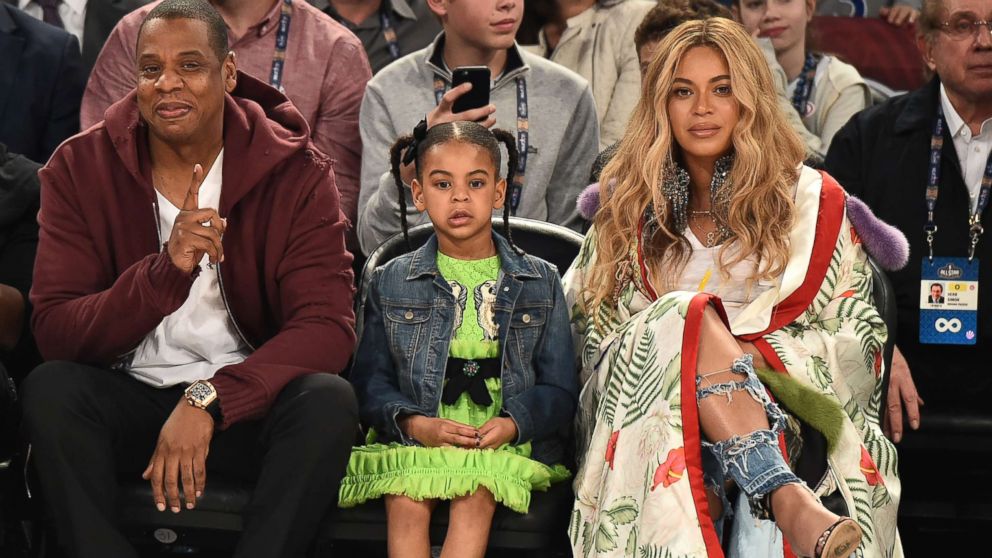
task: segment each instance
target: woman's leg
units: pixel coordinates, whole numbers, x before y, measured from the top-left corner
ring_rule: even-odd
[[[387,541],[388,557],[393,558],[430,558],[429,527],[432,512],[437,502],[433,500],[416,501],[405,496],[385,495],[385,502],[387,517]]]
[[[767,495],[777,524],[795,551],[804,556],[812,556],[819,537],[840,518],[820,505],[810,490],[789,469],[781,455],[777,439],[784,417],[776,405],[771,403],[754,373],[750,355],[744,356],[739,345],[712,307],[708,306],[703,317],[697,364],[697,394],[701,428],[710,448],[722,465],[725,475],[736,482],[752,502],[752,507]],[[832,556],[848,556],[842,552]],[[857,541],[848,551],[853,552]]]
[[[496,507],[496,503],[490,491],[480,486],[474,494],[452,500],[450,507],[450,517],[447,535],[442,549],[441,558],[484,558],[486,550],[493,517]]]

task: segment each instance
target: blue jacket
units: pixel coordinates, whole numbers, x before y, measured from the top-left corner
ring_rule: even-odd
[[[365,305],[364,328],[350,376],[359,397],[362,422],[375,428],[387,440],[413,444],[400,430],[396,418],[409,413],[437,417],[454,319],[456,299],[436,266],[438,243],[433,235],[421,249],[399,257],[374,271]],[[554,266],[534,256],[516,254],[505,239],[493,233],[501,265],[495,308],[502,362],[503,412],[514,420],[518,431],[517,443],[532,442],[532,458],[548,464],[560,461],[575,410],[578,386],[568,314],[559,276]]]

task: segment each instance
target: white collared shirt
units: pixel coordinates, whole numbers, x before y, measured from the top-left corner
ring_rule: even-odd
[[[992,118],[986,120],[982,123],[979,134],[973,136],[969,127],[955,109],[948,98],[943,84],[941,84],[940,91],[941,102],[949,134],[950,134],[960,163],[962,176],[970,194],[971,204],[970,211],[974,212],[977,205],[980,188],[988,158],[992,149]]]
[[[62,0],[58,8],[59,15],[63,23],[65,30],[77,38],[81,46],[83,42],[83,37],[87,0]],[[18,7],[29,15],[39,20],[43,20],[43,11],[41,6],[33,0],[18,0]]]
[[[209,257],[205,254],[200,263],[201,271],[195,280],[183,305],[163,320],[138,346],[129,371],[133,377],[155,387],[166,387],[210,378],[222,367],[243,361],[249,353],[237,333],[227,311],[219,286],[219,268],[208,266]],[[218,208],[222,185],[223,148],[204,179],[199,192],[199,204],[201,208]],[[180,210],[156,191],[159,210],[159,229],[163,241],[170,238],[175,219]]]

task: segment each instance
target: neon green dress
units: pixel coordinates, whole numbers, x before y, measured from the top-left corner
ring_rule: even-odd
[[[372,430],[367,445],[354,448],[340,489],[339,506],[346,508],[389,494],[406,496],[418,501],[426,499],[452,499],[474,493],[480,485],[487,488],[498,502],[519,513],[527,513],[532,490],[546,490],[551,483],[566,480],[571,473],[561,465],[551,467],[531,459],[531,443],[505,445],[497,449],[466,449],[451,447],[429,447],[374,443],[375,434]],[[498,256],[477,260],[457,260],[437,252],[437,263],[440,273],[448,282],[458,301],[454,331],[448,356],[465,359],[481,359],[499,356],[498,336],[492,318],[494,300],[483,295],[483,289],[496,284],[500,268]],[[491,418],[499,416],[503,401],[500,379],[488,378],[484,381],[493,404],[485,406],[475,403],[467,393],[462,393],[453,405],[439,404],[438,416],[478,428]]]

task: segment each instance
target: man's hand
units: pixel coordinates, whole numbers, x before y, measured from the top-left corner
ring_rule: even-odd
[[[482,107],[457,113],[452,112],[454,102],[472,88],[472,83],[464,83],[451,89],[444,94],[439,104],[426,116],[426,120],[428,129],[439,124],[458,121],[476,121],[488,128],[494,127],[496,120],[495,115],[496,107],[492,104]],[[401,166],[401,177],[404,183],[409,185],[415,177],[415,171],[414,164]]]
[[[466,448],[478,447],[479,433],[476,429],[464,424],[445,419],[428,417],[421,415],[411,415],[400,420],[400,427],[408,437],[412,438],[427,447],[441,447],[454,446]]]
[[[165,511],[167,503],[173,513],[180,512],[179,481],[181,480],[187,510],[196,506],[196,498],[200,497],[205,487],[206,477],[206,461],[214,428],[214,420],[208,412],[189,405],[183,397],[161,429],[157,445],[147,468],[142,474],[142,478],[150,481],[155,504],[159,511]]]
[[[518,432],[515,422],[511,418],[503,417],[494,417],[481,426],[479,430],[482,437],[479,447],[484,449],[488,448],[495,449],[512,442],[517,438]]]
[[[918,19],[920,12],[914,8],[910,6],[902,4],[898,4],[891,7],[882,7],[879,11],[879,16],[884,19],[889,23],[895,26],[900,26],[912,24]]]
[[[920,415],[919,408],[925,403],[919,396],[907,362],[897,347],[895,347],[889,376],[886,410],[883,416],[883,430],[886,436],[896,443],[901,441],[904,429],[903,418],[904,409],[908,419],[910,428],[914,430],[918,429],[920,422]]]
[[[214,208],[198,209],[198,193],[204,178],[204,171],[198,163],[194,168],[190,186],[185,198],[180,212],[176,217],[167,247],[169,256],[176,267],[186,273],[192,273],[199,263],[205,253],[209,254],[211,263],[223,262],[223,249],[221,239],[227,225]]]

